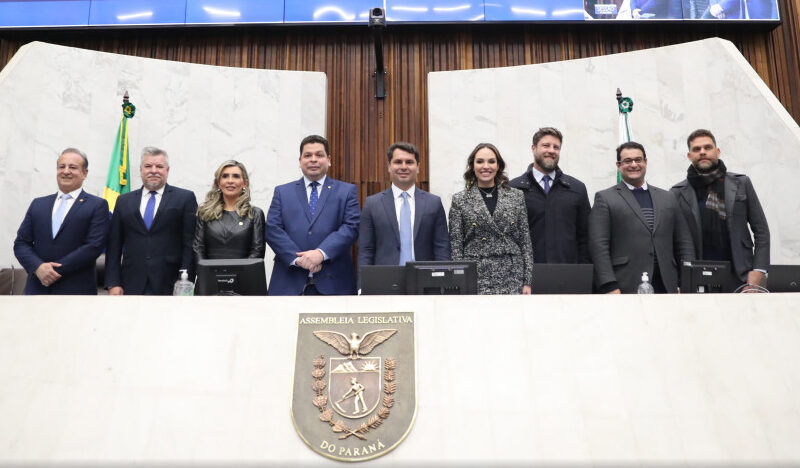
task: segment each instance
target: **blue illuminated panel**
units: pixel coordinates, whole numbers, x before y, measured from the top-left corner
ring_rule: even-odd
[[[0,28],[130,26],[199,24],[288,23],[339,23],[362,24],[368,22],[369,12],[374,7],[385,7],[387,23],[525,22],[542,23],[557,21],[610,20],[670,20],[748,22],[779,22],[778,0],[448,0],[0,0]]]
[[[54,26],[88,26],[90,0],[79,1],[65,0],[52,0],[44,1],[40,0],[16,1],[0,0],[0,27],[31,27]]]
[[[528,22],[537,21],[584,21],[584,0],[485,0],[486,21],[524,21]]]
[[[187,0],[186,15],[186,23],[192,24],[197,23],[281,23],[284,19],[284,0]]]
[[[406,22],[461,22],[484,21],[484,0],[386,0],[386,13],[387,21]]]
[[[682,5],[684,19],[690,19],[713,20],[717,19],[732,20],[777,20],[779,16],[777,2],[776,0],[750,0],[743,2],[728,0],[683,0]]]
[[[368,21],[370,8],[383,5],[383,0],[285,0],[285,22],[330,22],[359,23]]]
[[[89,21],[90,25],[139,25],[162,24],[184,24],[186,17],[186,0],[92,0]]]

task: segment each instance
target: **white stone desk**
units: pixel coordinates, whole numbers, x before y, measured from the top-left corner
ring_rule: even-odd
[[[765,465],[800,464],[800,294],[755,295],[459,297],[394,296],[311,298],[0,297],[0,465],[21,463],[137,462],[144,465],[174,463],[306,465],[336,463],[311,452],[296,434],[289,418],[298,312],[416,311],[418,406],[415,425],[405,442],[385,457],[366,463],[393,466],[441,463],[522,464],[549,462],[590,465],[619,463],[696,465],[744,463]]]

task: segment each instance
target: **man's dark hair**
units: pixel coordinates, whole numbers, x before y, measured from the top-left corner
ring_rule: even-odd
[[[695,139],[699,137],[709,137],[716,147],[716,140],[712,132],[706,129],[698,129],[689,134],[687,141],[687,146],[691,151],[691,142]]]
[[[412,143],[400,141],[392,144],[388,149],[387,153],[388,161],[391,162],[393,157],[394,149],[400,149],[405,152],[413,154],[417,163],[419,163],[420,159],[420,154],[418,148],[414,145]]]
[[[644,159],[646,160],[646,155],[645,148],[639,143],[633,141],[629,141],[621,144],[617,147],[616,152],[616,156],[617,162],[621,162],[621,152],[626,149],[637,149],[641,151]]]
[[[300,144],[300,154],[302,157],[303,151],[303,147],[307,144],[319,143],[323,145],[326,155],[330,156],[329,144],[327,139],[319,135],[309,135],[302,140]]]
[[[535,147],[538,143],[544,136],[549,135],[554,137],[558,139],[561,144],[563,141],[562,133],[557,129],[553,127],[542,127],[533,135],[532,139],[532,143]]]

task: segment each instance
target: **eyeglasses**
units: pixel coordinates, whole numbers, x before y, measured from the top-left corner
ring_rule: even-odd
[[[646,159],[642,157],[639,157],[635,158],[628,158],[624,159],[619,162],[620,165],[624,165],[626,166],[635,163],[640,165],[646,162]]]

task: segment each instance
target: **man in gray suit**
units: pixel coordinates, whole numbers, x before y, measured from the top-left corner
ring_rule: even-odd
[[[358,265],[404,265],[407,261],[450,260],[450,243],[445,212],[440,198],[415,186],[416,180],[419,170],[419,151],[412,143],[398,142],[391,145],[388,150],[388,169],[392,182],[391,188],[367,197],[362,212],[359,233]]]
[[[594,265],[596,288],[602,293],[636,293],[643,273],[647,272],[656,293],[678,292],[678,269],[676,261],[693,260],[693,245],[686,221],[679,208],[674,195],[669,192],[647,184],[645,180],[647,161],[644,146],[635,142],[627,142],[617,147],[617,168],[623,180],[617,185],[596,193],[595,201],[589,216],[589,246]]]
[[[770,263],[770,234],[766,218],[750,179],[745,175],[728,172],[723,161],[719,159],[721,152],[712,133],[704,129],[697,129],[687,138],[689,166],[686,179],[673,186],[671,190],[676,196],[693,238],[696,258],[706,260],[730,261],[732,266],[734,289],[741,284],[746,283],[745,291],[756,291],[755,286],[765,286],[767,269]],[[750,230],[754,233],[755,240],[751,237]]]

